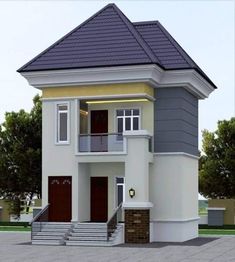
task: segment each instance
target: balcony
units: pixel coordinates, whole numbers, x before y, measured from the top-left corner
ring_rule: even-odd
[[[86,153],[105,152],[123,152],[124,150],[124,145],[122,133],[93,133],[91,134],[80,134],[78,139],[79,145],[79,153]]]

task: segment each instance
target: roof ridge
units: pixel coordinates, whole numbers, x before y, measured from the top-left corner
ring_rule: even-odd
[[[158,22],[158,20],[151,20],[149,21],[144,21],[132,22],[132,23],[134,26],[143,25],[157,24]]]
[[[116,6],[114,3],[109,3],[90,17],[86,19],[86,20],[76,27],[69,32],[58,40],[52,44],[47,48],[32,59],[17,70],[17,72],[20,72],[25,68],[36,60],[42,55],[48,51],[50,49],[54,47],[64,40],[66,38],[72,34],[77,30],[86,24],[91,20],[97,16],[99,14],[105,10],[106,8]]]
[[[124,22],[128,29],[132,34],[138,43],[139,44],[150,59],[152,63],[156,63],[157,64],[161,67],[160,63],[158,59],[155,55],[151,48],[149,46],[139,33],[136,30],[133,24],[132,23],[122,12],[114,3],[113,6],[112,6],[122,20]]]

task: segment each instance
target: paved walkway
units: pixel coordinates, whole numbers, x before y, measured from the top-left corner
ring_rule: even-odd
[[[60,262],[60,261],[67,262],[93,262],[114,262],[118,261],[133,262],[153,262],[205,262],[209,261],[222,262],[235,262],[235,236],[226,236],[218,238],[201,238],[181,244],[159,243],[155,243],[143,246],[135,245],[125,245],[117,247],[86,247],[52,246],[33,246],[29,244],[30,237],[30,233],[24,233],[0,232],[0,261],[9,262],[49,262],[53,261]]]

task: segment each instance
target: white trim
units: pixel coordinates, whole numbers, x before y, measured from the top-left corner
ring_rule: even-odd
[[[182,223],[187,222],[196,221],[200,220],[200,217],[192,217],[194,218],[189,218],[179,219],[181,218],[175,219],[161,219],[151,220],[150,222],[166,223]]]
[[[78,137],[80,133],[80,100],[76,99],[75,100],[75,104],[74,102],[75,110],[74,114],[75,120],[74,122],[75,126],[75,149],[74,147],[75,151],[75,155],[77,154],[79,150]]]
[[[214,91],[214,87],[198,73],[194,69],[174,70],[165,71],[156,65],[152,64],[151,65],[121,66],[79,69],[55,70],[38,71],[30,72],[22,72],[21,75],[26,78],[29,84],[39,89],[42,89],[46,87],[72,86],[85,85],[109,84],[118,83],[128,83],[143,82],[157,88],[174,87],[178,86],[186,88],[190,92],[202,99],[208,97],[211,92]]]
[[[211,207],[207,208],[207,210],[212,211],[225,211],[226,209],[227,208],[214,207]]]
[[[104,156],[108,155],[112,156],[113,155],[124,155],[128,154],[124,151],[117,152],[113,151],[114,152],[95,152],[81,153],[77,153],[74,155],[79,156],[99,156],[104,155]]]
[[[70,143],[70,123],[71,125],[70,116],[70,103],[71,102],[67,101],[55,102],[55,135],[55,145],[69,145]],[[58,115],[59,112],[58,107],[61,105],[67,105],[67,110],[64,111],[67,113],[67,140],[65,141],[59,141],[59,135],[60,137],[59,131],[59,127],[58,120],[59,122]]]
[[[42,101],[46,101],[61,100],[71,100],[76,99],[85,100],[90,99],[88,100],[107,99],[113,99],[130,98],[143,98],[143,97],[151,101],[155,101],[155,98],[145,93],[138,93],[136,94],[127,94],[109,95],[105,95],[87,96],[79,96],[65,97],[61,97],[45,98],[41,98]]]
[[[146,130],[133,130],[129,131],[123,131],[123,137],[132,137],[136,138],[145,137],[149,138],[151,137],[150,133]]]
[[[153,203],[149,202],[124,202],[122,206],[123,209],[137,209],[135,208],[140,209],[149,209],[153,207]]]
[[[173,156],[171,155],[176,156],[186,156],[194,159],[199,160],[200,157],[187,153],[183,152],[164,152],[160,153],[153,153],[154,156]]]

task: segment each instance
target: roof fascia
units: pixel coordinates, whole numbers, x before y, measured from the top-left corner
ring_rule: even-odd
[[[211,92],[214,91],[214,87],[207,81],[196,71],[194,69],[176,70],[166,71],[154,64],[147,65],[125,66],[92,68],[82,69],[60,70],[35,71],[31,72],[22,72],[21,75],[26,78],[26,79],[30,85],[41,90],[44,88],[53,87],[75,86],[84,85],[112,84],[119,83],[127,83],[144,82],[156,88],[177,87],[175,86],[183,87],[200,99],[208,97]]]

